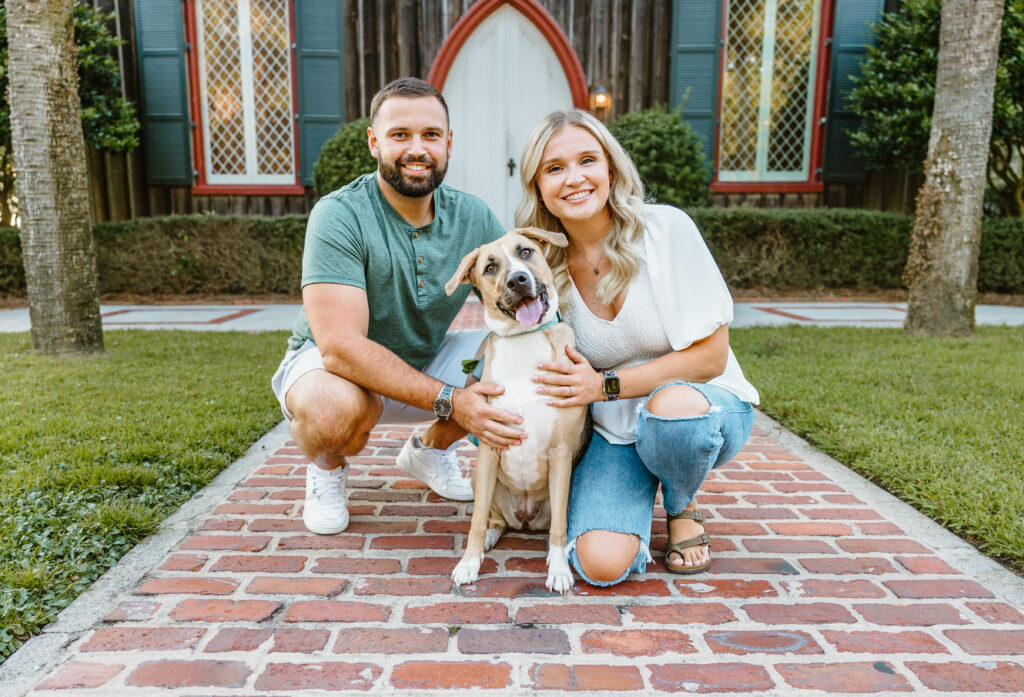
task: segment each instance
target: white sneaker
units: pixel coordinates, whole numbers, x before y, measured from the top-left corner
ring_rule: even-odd
[[[427,484],[435,493],[444,498],[459,501],[473,501],[473,494],[470,478],[463,478],[456,450],[458,441],[445,450],[434,449],[423,445],[418,436],[414,436],[406,442],[397,458],[398,467],[406,473]]]
[[[329,471],[322,470],[311,463],[307,466],[306,491],[303,513],[303,520],[306,527],[310,532],[323,535],[336,534],[345,530],[349,522],[349,514],[347,509],[345,488],[348,466]]]

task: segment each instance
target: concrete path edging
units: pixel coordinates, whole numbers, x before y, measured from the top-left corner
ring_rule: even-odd
[[[301,306],[297,304],[210,305],[113,305],[103,304],[101,310],[105,330],[122,329],[220,331],[262,331],[291,330]],[[736,301],[734,305],[734,315],[730,327],[802,325],[807,326],[855,326],[893,329],[902,327],[906,314],[907,302],[858,302],[842,301],[766,302]],[[1024,326],[1024,307],[1004,305],[977,305],[974,318],[978,325]],[[28,308],[0,309],[0,333],[28,332],[31,326]],[[464,314],[482,326],[482,305],[472,294],[465,303]]]
[[[26,642],[0,666],[0,696],[19,697],[27,692],[42,675],[51,671],[64,658],[63,649],[94,627],[117,606],[145,575],[161,564],[186,536],[193,532],[208,514],[271,453],[280,448],[290,437],[287,422],[283,420],[246,450],[245,454],[218,474],[215,478],[163,522],[156,533],[138,544],[81,595],[59,614],[56,620],[44,628],[42,633]]]
[[[876,484],[826,454],[757,409],[755,424],[785,447],[833,479],[847,490],[897,521],[913,539],[924,540],[938,553],[942,554],[947,562],[977,579],[1004,600],[1019,607],[1024,607],[1024,579],[992,559],[982,554],[979,550]]]

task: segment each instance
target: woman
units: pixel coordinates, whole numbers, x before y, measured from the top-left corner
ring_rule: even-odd
[[[568,350],[572,364],[541,363],[537,390],[557,406],[591,404],[596,434],[572,478],[569,519],[570,559],[582,578],[597,585],[610,585],[647,568],[654,498],[660,481],[670,530],[665,565],[673,573],[698,573],[710,565],[709,541],[693,498],[711,469],[732,459],[749,437],[758,392],[745,380],[728,344],[728,324],[732,318],[732,301],[727,288],[695,225],[685,213],[669,206],[644,204],[642,183],[633,162],[603,124],[588,113],[579,110],[552,113],[535,128],[519,163],[525,194],[516,214],[517,226],[535,226],[568,234],[569,246],[547,250],[565,318],[574,329],[578,350]]]

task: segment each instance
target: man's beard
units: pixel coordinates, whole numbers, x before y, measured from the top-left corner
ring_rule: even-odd
[[[395,163],[388,162],[383,159],[378,159],[378,168],[383,179],[401,195],[412,198],[424,197],[434,191],[441,183],[447,171],[447,160],[441,167],[427,154],[415,158],[405,157]],[[430,176],[424,179],[412,180],[406,178],[401,169],[402,164],[424,164],[430,167]]]

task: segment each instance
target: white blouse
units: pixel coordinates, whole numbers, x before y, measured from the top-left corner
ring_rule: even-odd
[[[684,212],[670,206],[649,204],[644,206],[646,225],[642,244],[644,261],[629,287],[622,307],[613,320],[605,320],[595,316],[585,304],[574,284],[570,285],[566,319],[574,331],[578,349],[596,369],[622,369],[648,361],[673,351],[684,349],[733,321],[732,300],[726,285],[696,226]],[[592,404],[595,429],[612,444],[634,443],[639,409],[646,397]],[[726,369],[722,375],[709,381],[748,402],[758,404],[759,396],[755,388],[747,381],[730,348]]]

